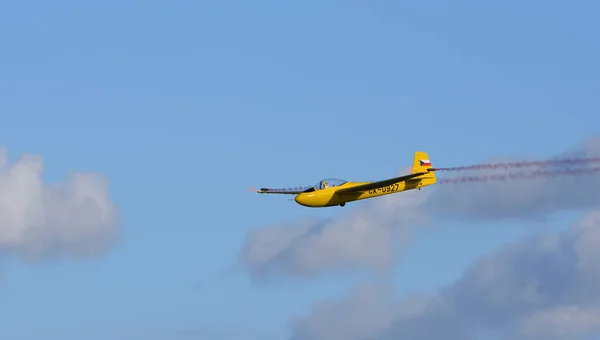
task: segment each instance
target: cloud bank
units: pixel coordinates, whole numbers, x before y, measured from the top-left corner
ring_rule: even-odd
[[[95,255],[106,250],[116,238],[116,231],[118,220],[117,208],[109,197],[108,182],[105,177],[92,173],[73,173],[66,181],[48,184],[43,181],[44,162],[40,155],[26,154],[13,164],[7,163],[6,150],[0,147],[0,254],[20,256],[30,260],[40,260],[64,256],[82,257]]]
[[[572,226],[568,232],[538,235],[511,245],[473,264],[457,282],[442,289],[436,297],[413,297],[400,301],[395,300],[391,289],[368,286],[357,287],[346,299],[318,302],[308,316],[295,321],[291,340],[313,339],[368,340],[404,339],[427,340],[441,339],[458,340],[488,338],[483,335],[496,335],[500,339],[533,340],[580,340],[597,338],[600,328],[600,225],[600,210],[594,210]]]
[[[368,202],[354,211],[350,210],[340,218],[330,220],[308,219],[297,222],[278,225],[252,230],[247,236],[246,242],[240,260],[249,265],[253,278],[264,279],[278,274],[297,277],[315,276],[325,271],[365,268],[377,273],[385,273],[392,265],[398,254],[394,253],[394,246],[408,241],[410,234],[409,226],[424,222],[423,217],[417,208],[425,197],[418,192],[408,192],[399,199],[401,195],[383,197],[375,204]]]
[[[303,221],[255,229],[248,234],[240,256],[241,262],[249,268],[253,277],[262,279],[274,275],[305,277],[316,276],[326,271],[348,268],[364,268],[371,271],[384,272],[390,269],[399,256],[399,248],[410,240],[410,230],[429,222],[455,220],[475,223],[516,219],[542,219],[560,211],[588,209],[600,205],[600,176],[589,176],[571,177],[566,176],[501,182],[467,183],[456,185],[443,184],[419,191],[412,191],[365,201],[356,206],[348,205],[339,218],[332,220],[307,219]],[[600,138],[594,138],[556,157],[585,157],[600,156]]]

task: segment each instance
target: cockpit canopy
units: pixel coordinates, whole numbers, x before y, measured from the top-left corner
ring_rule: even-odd
[[[343,185],[343,184],[347,183],[347,181],[339,179],[331,178],[326,179],[322,180],[314,186],[315,190],[320,190],[332,187],[339,186]]]

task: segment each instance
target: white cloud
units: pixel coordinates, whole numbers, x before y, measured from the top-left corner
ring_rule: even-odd
[[[293,332],[292,340],[319,339],[335,333],[338,340],[407,339],[432,340],[442,338],[451,340],[476,339],[482,330],[504,339],[535,340],[578,340],[600,335],[600,297],[597,278],[600,273],[600,266],[581,265],[589,258],[600,258],[600,238],[595,237],[600,227],[600,210],[592,212],[576,223],[566,233],[550,233],[526,239],[511,245],[473,264],[457,282],[444,288],[434,297],[413,297],[394,302],[393,295],[386,290],[379,292],[371,290],[369,299],[358,299],[353,293],[345,300],[334,300],[319,302],[311,313],[296,323]],[[352,332],[342,333],[336,331],[340,324],[348,324]],[[385,304],[372,301],[387,301]],[[335,322],[329,322],[332,317]]]
[[[0,148],[0,252],[19,255],[32,260],[42,259],[59,256],[89,256],[103,251],[115,240],[118,217],[116,207],[109,197],[108,182],[105,177],[92,173],[74,173],[66,181],[48,184],[43,181],[44,162],[39,155],[26,154],[13,164],[8,164],[5,150]]]
[[[423,216],[415,210],[427,194],[421,190],[400,195],[383,197],[378,200],[377,204],[368,203],[355,210],[347,210],[348,214],[336,219],[328,220],[311,219],[253,230],[248,235],[240,259],[250,266],[253,277],[264,277],[277,272],[292,276],[307,276],[318,275],[324,271],[345,268],[367,268],[378,273],[384,273],[390,268],[397,254],[394,253],[393,245],[408,241],[410,228],[415,223],[423,222]]]

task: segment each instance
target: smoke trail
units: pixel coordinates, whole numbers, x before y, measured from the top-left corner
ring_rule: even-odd
[[[600,167],[593,167],[595,168],[583,169],[570,169],[550,171],[548,170],[539,170],[531,172],[517,172],[505,174],[498,174],[483,176],[466,176],[454,178],[442,179],[438,181],[438,183],[447,184],[452,184],[468,182],[477,182],[500,181],[526,179],[530,179],[546,177],[569,176],[592,175],[600,173]]]
[[[458,171],[479,170],[502,169],[537,167],[560,166],[571,166],[595,163],[600,162],[600,157],[592,157],[588,158],[573,158],[552,160],[534,161],[507,162],[503,162],[484,164],[480,164],[474,165],[453,167],[439,168],[435,168],[435,171]]]

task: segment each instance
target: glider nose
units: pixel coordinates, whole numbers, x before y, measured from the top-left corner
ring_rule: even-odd
[[[296,203],[300,204],[301,205],[306,206],[306,197],[301,194],[298,194],[294,199]]]

